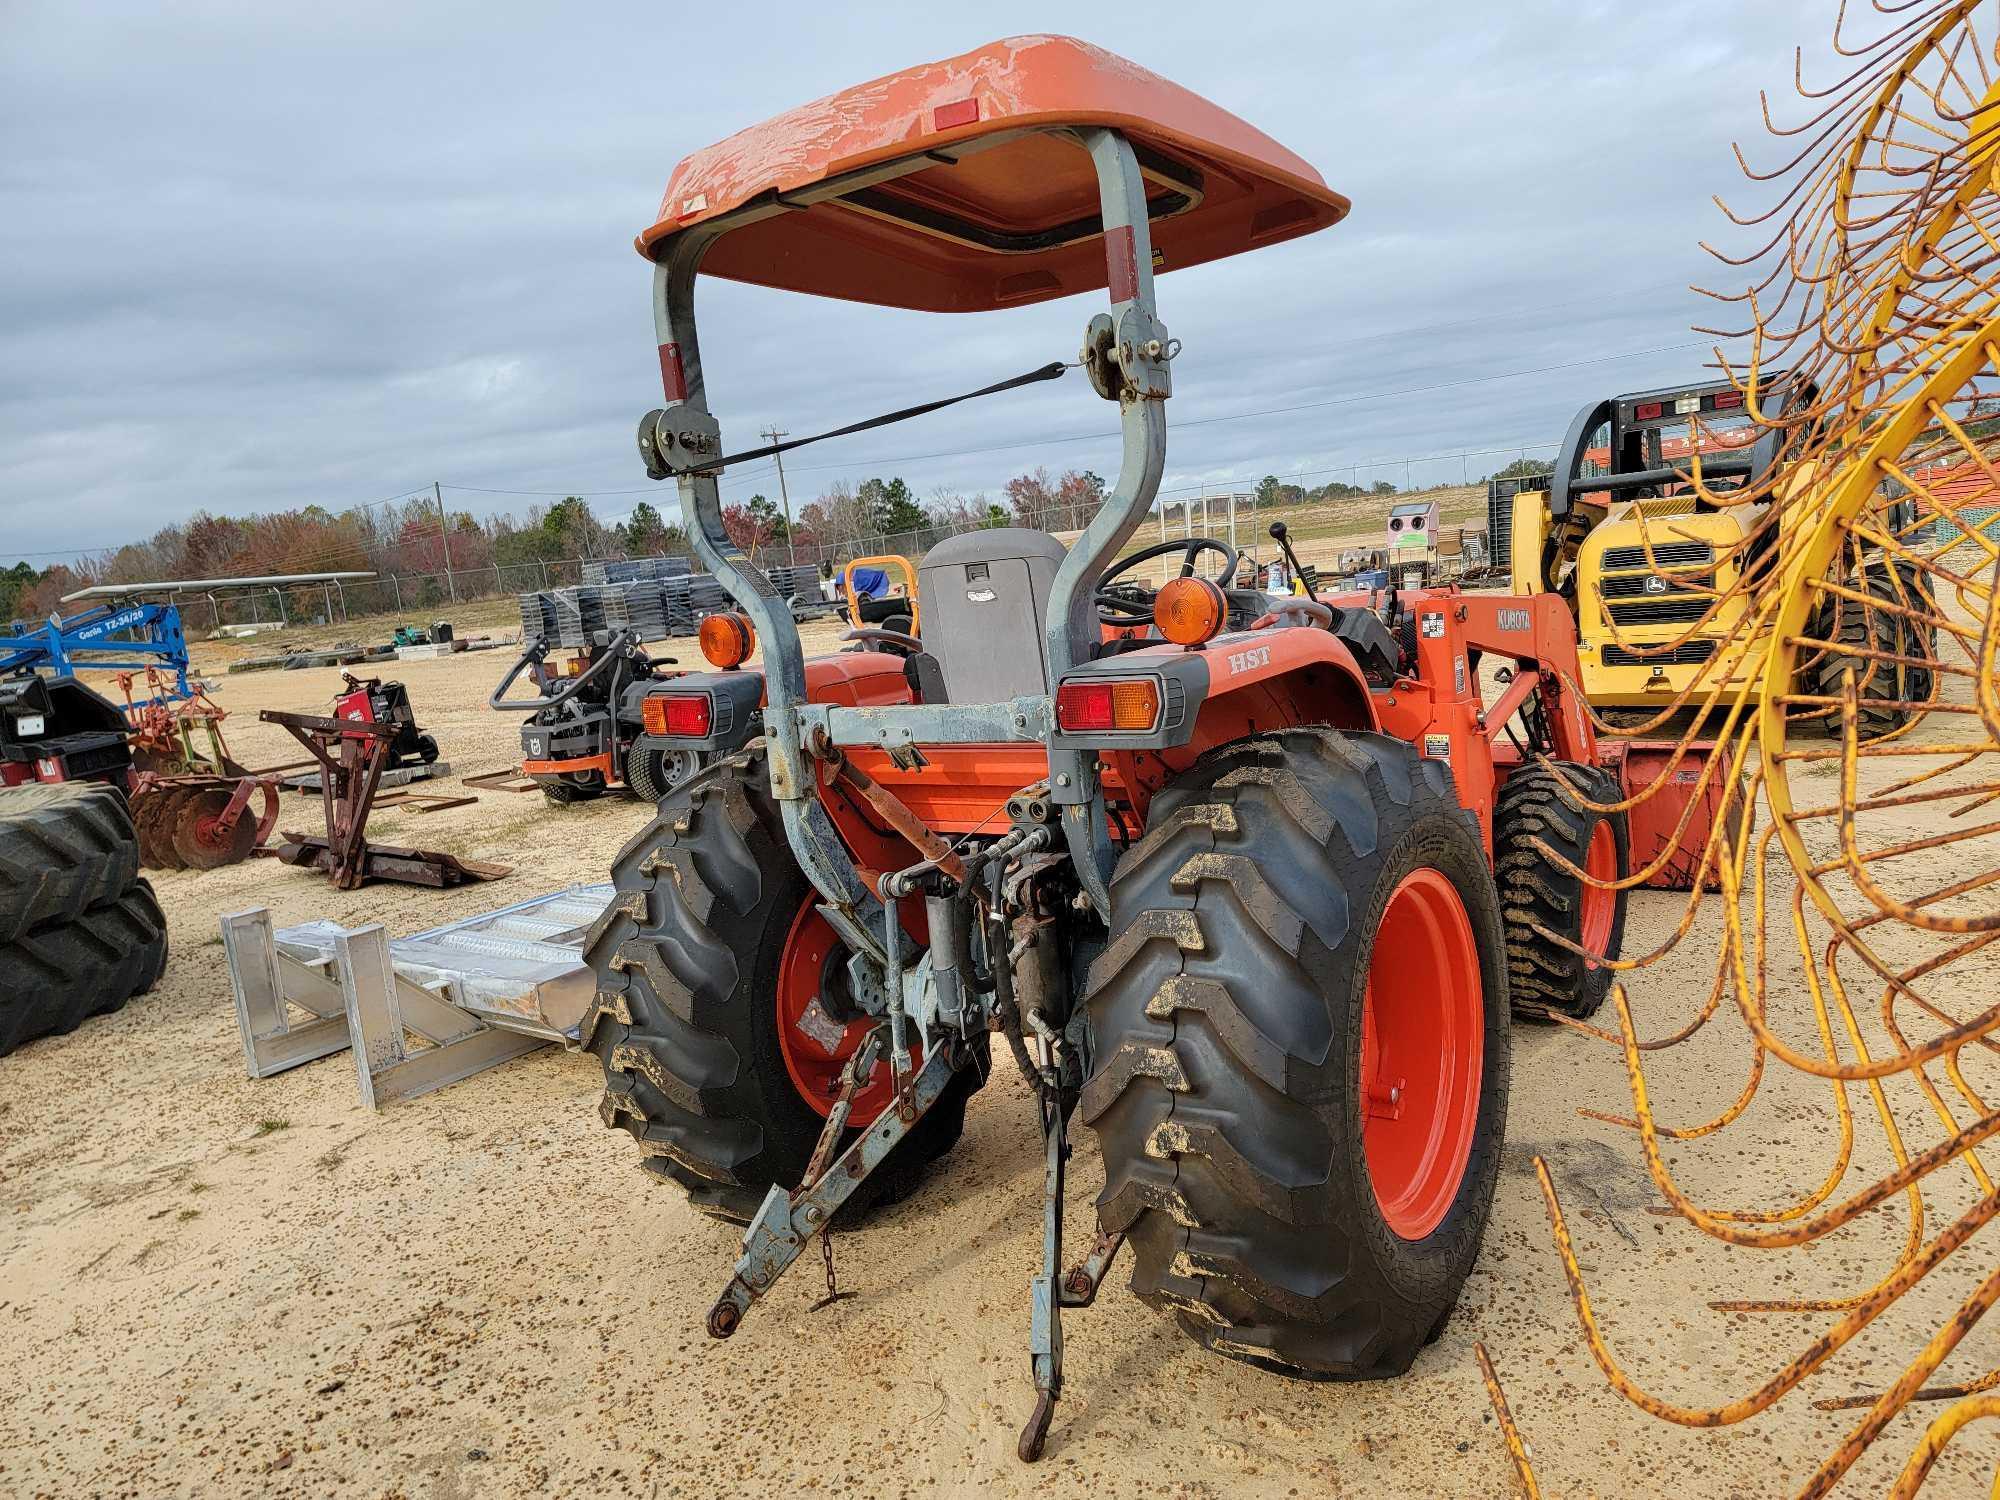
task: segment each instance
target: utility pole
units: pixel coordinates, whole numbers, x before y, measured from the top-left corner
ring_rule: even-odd
[[[785,521],[789,563],[796,566],[796,548],[792,533],[792,524],[787,487],[783,469],[782,453],[774,454],[781,491],[781,501]],[[780,442],[788,433],[773,429],[762,433],[774,446]]]
[[[456,604],[455,585],[453,580],[449,548],[449,525],[441,495],[441,483],[434,481],[434,495],[440,515],[441,537],[443,548],[443,559],[448,588],[448,593],[452,602]]]

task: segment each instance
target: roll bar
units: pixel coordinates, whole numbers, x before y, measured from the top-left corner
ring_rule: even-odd
[[[856,711],[808,704],[803,649],[796,623],[762,571],[752,567],[724,529],[716,470],[702,467],[724,453],[719,425],[709,409],[695,316],[695,279],[704,255],[731,230],[792,210],[792,203],[760,199],[672,236],[655,268],[653,304],[666,406],[641,425],[641,447],[677,480],[683,518],[694,552],[751,620],[763,642],[767,696],[764,717],[771,785],[801,867],[827,901],[823,911],[849,945],[884,958],[878,904],[863,884],[815,793],[806,751],[809,733],[835,744],[944,743],[1010,738],[1048,742],[1053,736],[1052,714],[1018,699],[1014,705],[924,705]],[[1093,605],[1098,579],[1150,511],[1164,467],[1170,360],[1177,351],[1155,313],[1151,239],[1144,178],[1132,144],[1107,127],[1052,127],[1049,133],[1088,152],[1097,178],[1110,303],[1085,329],[1083,359],[1099,392],[1119,404],[1123,455],[1118,479],[1061,564],[1051,589],[1042,647],[1048,683],[1086,659],[1097,634]],[[1050,747],[1050,785],[1083,889],[1100,911],[1108,911],[1108,878],[1114,858],[1094,753]],[[936,165],[933,155],[922,153],[850,176],[878,182]],[[836,176],[793,195],[800,202],[838,196],[863,183]]]
[[[538,663],[545,658],[550,647],[545,638],[534,638],[489,697],[489,708],[505,712],[538,711],[558,706],[567,702],[623,655],[633,639],[629,631],[619,631],[611,637],[597,661],[556,694],[524,700],[504,701],[504,694],[530,662]]]

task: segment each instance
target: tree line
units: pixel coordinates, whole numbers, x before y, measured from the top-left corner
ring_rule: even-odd
[[[38,620],[58,611],[61,595],[95,584],[357,570],[439,579],[448,569],[482,591],[497,581],[496,571],[574,561],[691,553],[685,531],[656,505],[643,500],[619,518],[599,519],[586,497],[570,496],[530,507],[520,519],[504,514],[483,519],[427,497],[336,511],[320,506],[231,517],[201,512],[111,552],[38,570],[24,560],[0,572],[0,620]],[[753,558],[810,563],[866,551],[896,550],[918,556],[946,534],[1009,525],[1059,532],[1080,528],[1105,498],[1106,481],[1092,471],[1038,469],[1009,478],[996,496],[941,488],[922,500],[901,476],[835,482],[787,516],[785,504],[761,492],[724,506],[722,523],[734,543]],[[1268,474],[1254,488],[1260,510],[1398,493],[1395,484],[1332,482],[1309,488]],[[1541,460],[1523,460],[1501,472],[1547,471]],[[1167,503],[1164,508],[1174,524],[1190,502]],[[528,587],[531,571],[500,587]]]
[[[495,570],[571,561],[690,553],[686,533],[656,506],[643,500],[621,518],[601,520],[585,497],[571,496],[531,507],[520,519],[505,514],[482,519],[461,508],[443,512],[432,497],[336,511],[316,505],[290,511],[221,517],[204,511],[112,551],[39,570],[25,560],[0,571],[0,621],[37,621],[61,610],[61,596],[97,584],[364,570],[404,576],[458,574],[491,580]],[[1104,494],[1104,480],[1084,470],[1054,477],[1042,468],[1007,481],[1000,499],[942,489],[923,502],[900,476],[834,484],[801,506],[788,522],[781,504],[760,493],[724,507],[724,526],[740,548],[759,558],[780,544],[806,562],[893,539],[908,551],[928,547],[925,535],[1009,524],[1054,529],[1077,526]]]

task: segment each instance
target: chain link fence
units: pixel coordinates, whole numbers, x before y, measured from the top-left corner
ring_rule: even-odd
[[[183,595],[178,599],[190,630],[215,630],[231,626],[335,625],[364,616],[402,615],[418,621],[436,617],[456,605],[583,583],[586,563],[626,559],[627,553],[612,548],[600,556],[514,562],[428,572],[384,571],[376,579]],[[1140,527],[1126,551],[1165,541],[1211,536],[1260,559],[1273,550],[1266,532],[1272,520],[1286,520],[1309,560],[1329,549],[1315,534],[1364,532],[1381,520],[1390,504],[1411,498],[1410,492],[1356,495],[1310,501],[1264,502],[1254,490],[1223,491],[1163,501]],[[754,564],[767,569],[830,566],[837,572],[855,558],[898,554],[916,560],[947,537],[982,528],[975,519],[891,533],[870,532],[837,539],[766,540],[746,550]],[[1102,503],[1094,500],[1070,505],[1045,505],[1026,518],[1012,513],[988,525],[1031,525],[1068,542],[1087,525]],[[689,555],[685,545],[650,555]]]

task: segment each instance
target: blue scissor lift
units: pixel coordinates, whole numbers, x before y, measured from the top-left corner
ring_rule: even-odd
[[[0,635],[0,678],[27,668],[58,678],[73,678],[79,670],[142,670],[155,667],[172,676],[157,701],[168,703],[187,700],[193,695],[188,679],[189,656],[180,613],[172,604],[113,602],[95,605],[73,616],[53,616],[39,624],[16,621]]]

